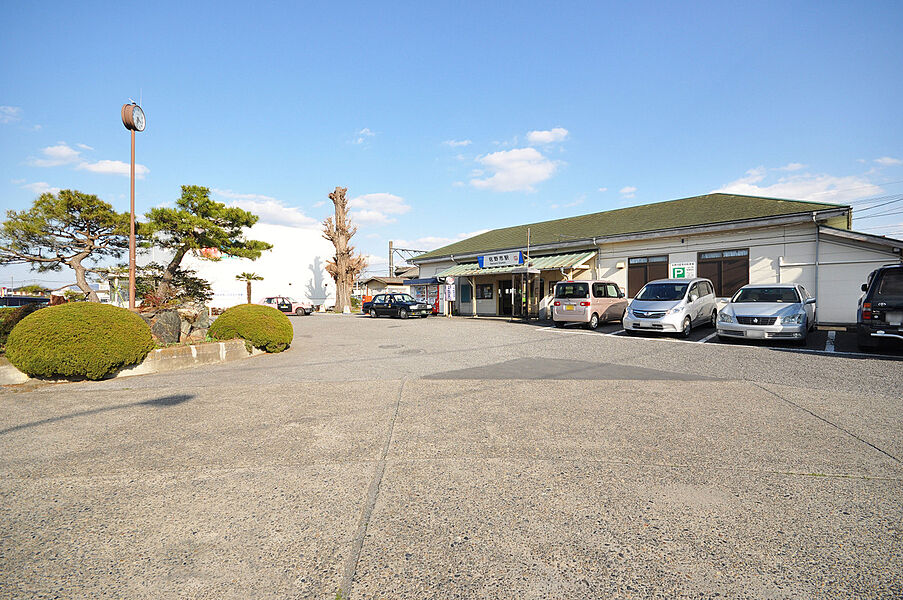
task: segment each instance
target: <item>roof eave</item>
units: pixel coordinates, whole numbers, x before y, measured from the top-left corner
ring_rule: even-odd
[[[756,218],[710,224],[651,230],[631,233],[605,236],[595,236],[572,241],[547,244],[531,245],[531,251],[542,251],[567,248],[592,247],[605,243],[612,243],[645,239],[654,234],[657,237],[674,237],[682,235],[736,230],[749,228],[752,223],[767,222],[767,226],[772,226],[812,221],[814,214],[821,218],[828,218],[845,215],[850,209],[846,205],[833,208]],[[503,252],[523,249],[523,246],[508,248],[502,248],[483,251],[457,254],[449,254],[423,259],[413,258],[409,260],[417,265],[452,260],[469,260],[487,252]]]

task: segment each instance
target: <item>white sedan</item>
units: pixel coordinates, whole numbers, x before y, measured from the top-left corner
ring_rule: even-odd
[[[816,299],[810,295],[801,284],[769,284],[767,285],[749,285],[742,287],[718,313],[716,329],[719,339],[777,339],[794,340],[805,344],[808,333],[815,325]]]

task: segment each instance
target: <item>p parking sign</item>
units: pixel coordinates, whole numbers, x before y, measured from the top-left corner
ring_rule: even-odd
[[[680,263],[671,263],[669,266],[670,278],[676,279],[685,278],[692,278],[696,277],[696,262],[682,262]]]

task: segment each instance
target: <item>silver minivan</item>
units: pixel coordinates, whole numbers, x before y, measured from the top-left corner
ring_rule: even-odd
[[[702,278],[662,279],[647,283],[630,303],[623,321],[625,332],[629,334],[638,331],[679,333],[685,336],[689,335],[693,327],[702,324],[715,326],[717,319],[717,302],[712,281]]]

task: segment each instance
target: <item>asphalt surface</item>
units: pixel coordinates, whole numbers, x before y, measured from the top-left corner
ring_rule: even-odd
[[[716,343],[703,328],[688,339],[625,337],[614,323],[592,331],[480,319],[373,319],[356,316],[317,315],[294,318],[295,341],[288,352],[179,372],[104,381],[0,388],[0,598],[335,598],[338,591],[352,598],[900,598],[903,594],[903,363],[900,352],[874,355],[845,354],[843,334],[833,334],[834,351],[827,351],[828,332],[817,332],[806,347]]]

